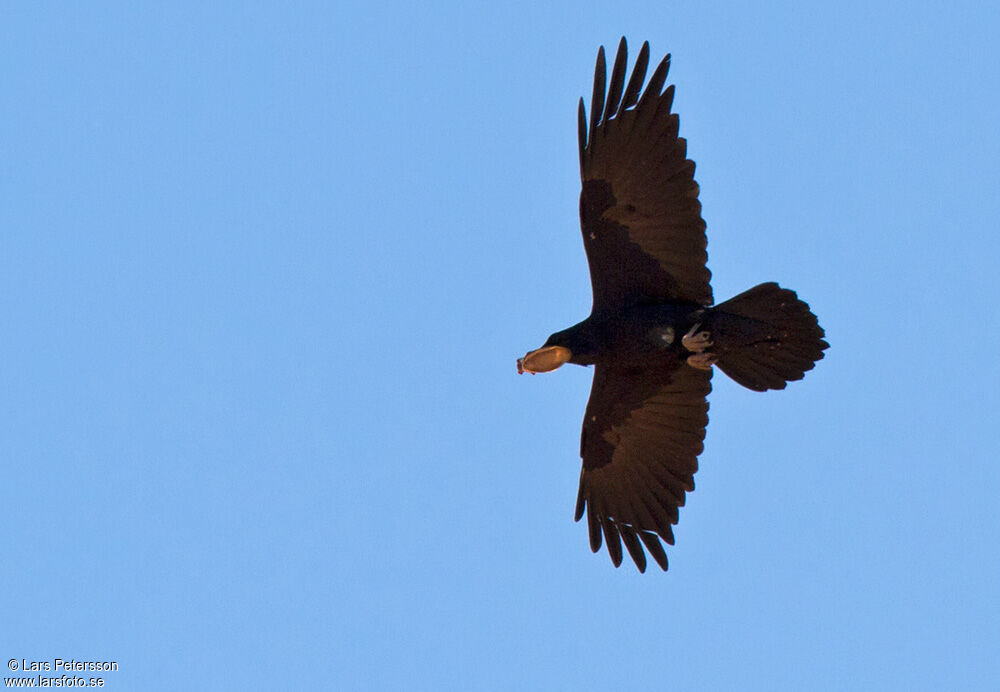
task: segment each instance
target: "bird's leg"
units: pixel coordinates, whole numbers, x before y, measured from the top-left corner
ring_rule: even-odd
[[[710,370],[717,360],[717,355],[706,352],[713,344],[708,331],[697,331],[702,325],[697,322],[682,338],[682,346],[693,354],[685,360],[689,366],[697,369]]]
[[[685,349],[693,353],[700,354],[713,345],[708,331],[696,332],[702,325],[699,323],[693,326],[682,338],[682,344]]]

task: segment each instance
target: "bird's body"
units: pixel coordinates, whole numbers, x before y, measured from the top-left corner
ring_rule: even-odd
[[[594,302],[589,318],[549,337],[545,344],[518,360],[518,372],[547,372],[567,363],[595,366],[594,381],[583,424],[580,453],[583,461],[576,511],[578,521],[586,509],[592,550],[596,552],[605,541],[615,566],[621,564],[623,544],[641,571],[646,569],[645,549],[665,571],[668,562],[660,540],[672,544],[678,509],[692,489],[705,434],[712,367],[716,365],[740,384],[758,391],[784,388],[787,381],[801,379],[828,347],[815,317],[795,293],[772,283],[764,283],[714,307],[705,237],[693,162],[686,158],[686,142],[678,136],[678,117],[671,112],[673,85],[662,91],[669,64],[669,54],[658,66],[643,92],[649,46],[644,43],[629,81],[625,82],[627,48],[622,38],[607,88],[603,48],[599,51],[589,123],[582,99],[579,110],[579,140],[582,186],[580,201],[581,230],[589,264]]]
[[[569,329],[554,335],[545,345],[566,345],[574,355],[568,362],[580,365],[611,364],[642,366],[661,360],[665,363],[683,362],[686,352],[681,344],[681,336],[688,332],[705,312],[704,308],[689,304],[665,302],[658,304],[632,306],[620,312],[596,313]],[[568,343],[561,343],[564,335]]]

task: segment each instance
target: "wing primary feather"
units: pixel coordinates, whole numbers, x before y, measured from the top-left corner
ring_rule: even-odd
[[[660,97],[660,104],[665,106],[668,113],[670,112],[675,94],[675,85],[671,84],[663,91]]]
[[[658,90],[656,79],[661,87],[666,77],[666,69],[661,62],[654,74],[654,78],[646,87],[633,111],[634,115],[630,127],[621,144],[620,150],[623,157],[621,163],[623,170],[637,172],[646,170],[647,164],[635,161],[649,155],[650,147],[649,137],[654,134],[653,127],[659,101],[656,94],[649,96]],[[641,80],[635,85],[637,96],[641,90]],[[645,73],[648,56],[648,50],[646,60],[642,66],[642,73]],[[633,71],[633,80],[637,73]],[[629,89],[633,88],[630,82]],[[637,63],[636,70],[640,67]],[[627,99],[622,99],[624,104]]]
[[[648,510],[641,497],[641,491],[635,490],[641,486],[634,474],[629,474],[628,479],[624,482],[630,489],[622,493],[627,507],[627,520],[631,525],[640,529],[644,528],[651,529],[657,527],[657,522],[655,518]]]
[[[658,502],[647,493],[643,492],[633,493],[634,498],[630,508],[639,521],[635,525],[640,529],[654,530],[662,536],[667,543],[673,544],[673,537],[670,520],[666,513]],[[639,477],[634,470],[631,476],[631,483],[635,487],[641,487],[645,485],[645,481]]]
[[[656,535],[648,532],[640,531],[638,535],[646,547],[650,554],[661,568],[664,572],[668,570],[668,561],[665,552]]]
[[[586,110],[584,100],[581,96],[578,109],[578,125],[579,153],[581,172],[581,177],[583,177],[584,169],[584,160],[587,143],[587,131]]]
[[[648,528],[652,529],[663,538],[663,540],[669,544],[673,544],[674,542],[670,519],[660,506],[655,502],[655,498],[647,499],[645,497],[641,500],[649,513],[654,515],[653,517],[655,521]]]
[[[602,544],[602,536],[600,519],[592,506],[587,510],[588,527],[591,551],[595,553],[598,552]]]
[[[621,538],[616,524],[611,518],[604,517],[601,522],[603,526],[606,544],[610,556],[615,567],[619,567],[622,561],[623,554],[622,551]]]
[[[646,558],[639,540],[635,532],[632,527],[622,523],[619,528],[623,541],[631,557],[635,563],[640,573],[644,573],[646,568]]]
[[[627,44],[624,36],[620,41],[611,75],[603,117],[603,122],[606,127],[609,120],[618,111],[627,69]]]
[[[642,108],[647,101],[655,100],[660,96],[660,92],[666,79],[669,70],[670,60],[669,53],[658,65],[645,90],[640,100],[638,108]]]
[[[652,135],[651,129],[654,125],[654,118],[657,112],[658,96],[658,90],[666,79],[667,69],[662,61],[654,72],[650,81],[646,86],[635,108],[636,115],[629,138],[624,145],[625,149],[631,151],[634,157],[649,149],[649,145],[637,146],[634,140],[638,138],[644,140]],[[630,159],[625,165],[631,167],[636,166]]]
[[[599,50],[596,63],[593,90],[592,94],[589,135],[588,140],[592,145],[597,126],[603,113],[605,93],[606,75],[606,68],[604,47],[602,45]]]
[[[644,478],[644,484],[657,499],[664,512],[670,519],[671,524],[677,523],[678,515],[676,508],[684,504],[684,491],[674,479],[670,476],[669,472],[654,465],[644,465],[636,465],[637,474]]]
[[[647,40],[641,48],[634,68],[619,109],[618,113],[620,114],[632,106],[636,104],[640,92],[644,81],[648,64],[650,48]]]
[[[581,473],[581,482],[575,509],[574,517],[574,521],[577,522],[582,518],[586,502],[584,497],[582,471]]]
[[[654,476],[649,476],[647,482],[649,491],[668,519],[669,525],[677,524],[679,520],[679,513],[678,508],[683,505],[683,500],[678,501],[671,491],[665,489],[660,481],[656,480]]]

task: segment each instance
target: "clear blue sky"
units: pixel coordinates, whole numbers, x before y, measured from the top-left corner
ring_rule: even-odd
[[[117,660],[110,690],[397,689],[974,690],[1000,687],[1000,497],[998,272],[1000,200],[1000,12],[993,3],[678,3],[448,3],[20,3],[7,3],[0,13],[0,456],[5,483],[0,518],[6,545],[0,576],[0,658]],[[576,366],[538,377],[517,377],[514,359],[587,314],[591,294],[577,220],[576,101],[590,90],[595,52],[625,34],[634,52],[648,38],[655,59],[671,51],[682,133],[698,166],[716,297],[721,300],[766,279],[796,289],[819,315],[832,347],[817,369],[782,393],[753,394],[717,373],[697,488],[682,511],[668,574],[613,568],[605,552],[591,555],[584,525],[572,522],[579,470],[579,428],[592,374]]]

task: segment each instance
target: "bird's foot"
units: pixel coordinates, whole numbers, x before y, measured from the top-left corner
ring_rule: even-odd
[[[696,332],[702,325],[699,323],[693,326],[682,338],[682,344],[685,349],[696,354],[700,354],[713,345],[708,331]]]
[[[696,353],[696,354],[689,356],[686,361],[689,366],[696,369],[705,370],[711,370],[712,366],[717,362],[717,357],[715,354],[705,353]]]

